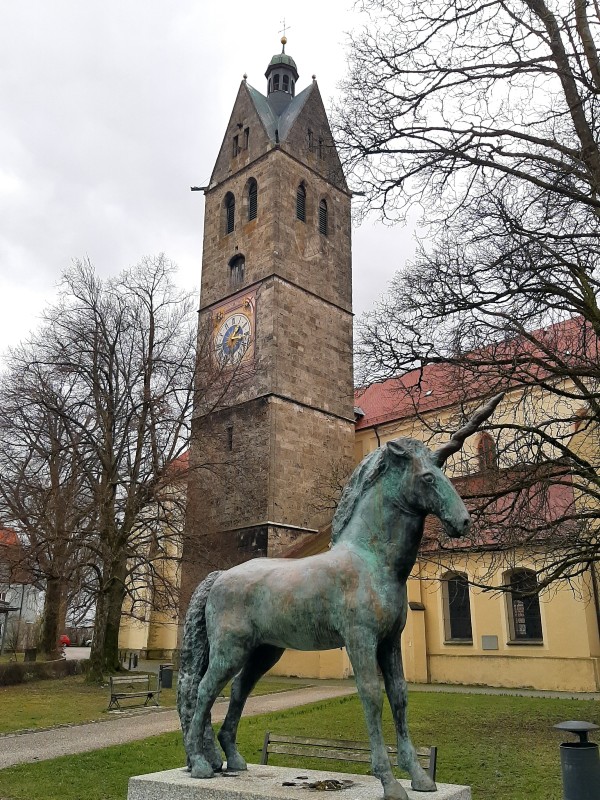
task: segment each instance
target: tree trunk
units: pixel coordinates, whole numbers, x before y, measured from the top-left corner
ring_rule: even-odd
[[[57,577],[48,577],[46,588],[42,629],[41,633],[40,648],[46,659],[50,660],[58,658],[58,642],[61,631],[60,629],[61,623],[60,619],[63,595],[63,587],[61,579]]]
[[[88,682],[102,682],[104,674],[113,672],[121,668],[118,656],[118,639],[122,608],[125,592],[126,559],[124,555],[120,560],[111,564],[111,576],[105,584],[103,589],[99,594],[96,608],[95,629],[88,674]]]

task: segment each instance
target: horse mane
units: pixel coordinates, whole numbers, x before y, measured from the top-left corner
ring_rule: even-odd
[[[335,544],[352,516],[356,505],[365,490],[369,488],[387,469],[386,448],[381,446],[365,457],[354,471],[345,487],[334,515],[332,525],[331,543]]]

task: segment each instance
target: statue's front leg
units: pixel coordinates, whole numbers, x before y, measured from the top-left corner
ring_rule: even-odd
[[[408,800],[408,795],[394,776],[384,741],[381,722],[382,704],[382,697],[377,670],[376,643],[368,631],[355,631],[351,639],[346,641],[346,646],[353,669],[359,695],[364,711],[371,749],[371,763],[373,775],[381,780],[384,790],[384,800]]]
[[[393,716],[397,733],[398,759],[398,765],[410,774],[412,788],[417,791],[429,792],[437,790],[435,782],[425,771],[419,762],[415,749],[410,739],[408,728],[406,712],[407,706],[407,689],[403,671],[399,638],[381,643],[378,652],[378,660],[384,679],[386,690]]]

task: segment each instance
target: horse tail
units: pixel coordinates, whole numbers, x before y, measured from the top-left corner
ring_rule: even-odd
[[[184,622],[177,689],[177,706],[185,743],[192,718],[195,710],[198,686],[208,667],[209,653],[209,645],[206,626],[205,608],[210,591],[215,582],[223,571],[213,571],[196,588],[191,598],[186,614]]]

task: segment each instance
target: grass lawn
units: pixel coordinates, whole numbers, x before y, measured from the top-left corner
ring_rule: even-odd
[[[558,747],[562,737],[550,728],[557,721],[582,718],[600,724],[600,708],[597,702],[497,696],[423,693],[413,692],[410,701],[411,730],[416,744],[434,744],[438,745],[438,781],[471,784],[475,800],[558,800],[562,797]],[[0,771],[0,797],[22,800],[125,800],[129,776],[181,766],[185,760],[179,732],[121,746],[30,765],[21,765]],[[242,720],[239,738],[241,750],[249,761],[258,761],[264,730],[345,738],[365,738],[362,712],[357,697],[341,698],[291,710]],[[349,771],[363,766],[294,759],[273,756],[269,763]],[[387,708],[384,718],[386,738],[392,742],[392,724]]]
[[[0,733],[6,733],[18,730],[48,727],[59,724],[85,722],[93,720],[111,718],[114,714],[108,714],[109,688],[86,684],[82,676],[72,676],[61,679],[41,680],[13,686],[0,687]],[[299,688],[305,683],[265,678],[255,687],[254,694],[263,694]],[[162,707],[175,707],[175,681],[174,688],[161,690],[160,703]],[[132,703],[132,707],[139,707],[141,702],[137,699]]]

